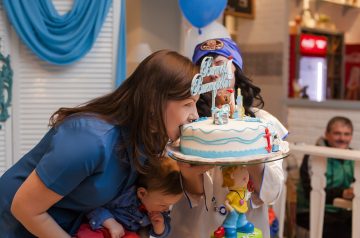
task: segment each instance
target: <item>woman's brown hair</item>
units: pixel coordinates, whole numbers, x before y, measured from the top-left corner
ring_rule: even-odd
[[[50,119],[50,126],[57,126],[69,116],[83,114],[93,114],[97,117],[115,125],[127,126],[129,129],[129,137],[127,141],[121,141],[120,148],[130,145],[137,169],[141,171],[142,167],[138,160],[140,156],[144,156],[150,159],[158,158],[162,153],[169,139],[166,130],[163,116],[165,107],[168,100],[181,100],[191,97],[190,89],[193,76],[198,72],[198,68],[187,58],[173,51],[166,50],[162,50],[154,53],[146,58],[122,84],[121,86],[111,93],[74,108],[61,108],[54,113]]]

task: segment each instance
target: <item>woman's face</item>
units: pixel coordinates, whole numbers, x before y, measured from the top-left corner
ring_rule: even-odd
[[[199,94],[186,99],[177,101],[173,100],[169,100],[166,104],[164,114],[164,120],[167,133],[168,137],[173,141],[177,140],[180,136],[180,127],[185,124],[189,123],[194,120],[198,119],[198,115],[196,107],[196,103],[199,98]]]

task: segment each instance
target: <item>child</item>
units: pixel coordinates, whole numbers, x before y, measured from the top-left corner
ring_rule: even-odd
[[[139,176],[137,182],[137,186],[130,187],[127,191],[103,207],[94,210],[87,215],[89,221],[89,225],[85,224],[82,225],[77,235],[78,238],[101,237],[107,237],[109,232],[110,237],[123,237],[132,238],[139,237],[135,232],[144,227],[151,225],[150,236],[162,238],[167,236],[170,231],[170,223],[169,210],[172,205],[179,201],[182,195],[182,190],[180,182],[180,173],[175,161],[168,158],[164,158],[159,165],[147,165],[145,173]],[[104,226],[101,232],[96,231]]]
[[[172,214],[172,223],[174,228],[170,236],[172,238],[193,237],[191,238],[209,238],[218,227],[223,223],[227,213],[225,204],[226,196],[230,190],[221,186],[223,181],[222,174],[219,166],[204,174],[204,196],[199,201],[190,196],[190,201],[183,199],[175,205]],[[258,117],[266,121],[271,121],[277,130],[277,134],[283,139],[287,136],[287,130],[275,117],[263,110],[254,107],[262,107],[264,103],[260,93],[260,88],[254,85],[250,79],[242,72],[243,62],[240,51],[235,42],[228,38],[220,38],[208,40],[196,46],[193,57],[193,62],[199,65],[204,57],[211,56],[214,58],[213,64],[220,65],[227,62],[231,58],[233,61],[233,75],[230,87],[236,93],[239,88],[243,97],[243,104],[245,115],[253,117]],[[268,210],[267,205],[276,201],[280,194],[284,183],[284,177],[282,167],[282,159],[264,164],[254,165],[250,165],[246,167],[254,187],[249,203],[249,208],[246,214],[247,219],[263,232],[263,237],[270,237],[268,218]],[[207,116],[211,116],[211,93],[209,94],[201,94],[197,104],[198,112],[200,117]],[[217,77],[207,79],[213,81]]]

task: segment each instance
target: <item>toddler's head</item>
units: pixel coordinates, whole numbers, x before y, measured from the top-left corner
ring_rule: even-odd
[[[138,186],[137,191],[137,195],[140,200],[145,207],[148,212],[161,212],[169,210],[170,206],[171,206],[180,200],[183,192],[180,179],[181,179],[180,172],[176,162],[174,160],[165,157],[159,161],[151,164],[147,164],[145,174],[140,174],[137,183]]]

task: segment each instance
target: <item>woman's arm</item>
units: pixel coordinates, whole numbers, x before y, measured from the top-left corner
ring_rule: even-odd
[[[11,211],[16,218],[24,225],[26,229],[34,235],[41,238],[45,238],[49,237],[54,238],[70,238],[70,235],[65,232],[47,212],[48,209],[62,198],[62,196],[54,192],[46,187],[34,170],[20,187],[14,197],[11,207]]]
[[[254,192],[251,199],[253,205],[258,206],[262,205],[263,203],[268,204],[274,203],[279,196],[281,192],[284,185],[284,175],[282,167],[282,160],[277,161],[269,162],[269,163],[251,166],[248,166],[249,175],[253,182],[254,186]]]

